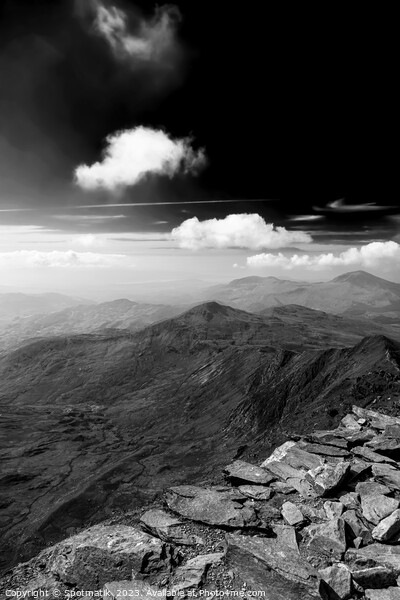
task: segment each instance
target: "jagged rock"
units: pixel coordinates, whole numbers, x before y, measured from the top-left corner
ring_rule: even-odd
[[[346,600],[351,596],[352,590],[352,583],[351,574],[347,567],[342,563],[338,563],[319,571],[319,573],[323,581],[326,585],[325,587],[322,583],[320,587],[322,598],[324,593],[327,598],[332,597],[336,598],[339,600]],[[335,596],[329,595],[332,590],[337,595]]]
[[[286,483],[279,481],[273,481],[269,486],[269,488],[273,490],[275,492],[285,494],[285,495],[290,494],[296,491],[294,487]]]
[[[400,530],[400,510],[398,509],[393,511],[390,515],[380,521],[380,522],[372,531],[372,537],[378,541],[387,541],[394,537]]]
[[[321,508],[317,508],[304,503],[301,509],[305,517],[306,517],[311,521],[317,520],[322,521],[326,520],[326,514],[325,510]]]
[[[345,427],[349,429],[358,431],[361,430],[361,426],[357,421],[351,414],[347,414],[346,416],[341,419],[341,424]]]
[[[364,409],[353,404],[352,410],[357,417],[366,419],[370,424],[374,428],[383,430],[389,425],[400,425],[400,418],[393,417],[382,414],[378,412],[367,409]]]
[[[365,600],[400,600],[400,587],[392,587],[385,589],[365,589]]]
[[[338,434],[343,437],[352,445],[361,445],[372,439],[376,436],[376,431],[370,428],[366,428],[368,429],[363,429],[359,431],[345,430],[338,430]]]
[[[349,453],[346,449],[331,445],[316,443],[311,443],[301,441],[303,442],[299,442],[299,447],[307,452],[326,456],[337,457],[348,457]]]
[[[277,461],[268,463],[265,467],[267,469],[274,475],[295,489],[305,498],[314,497],[317,495],[312,486],[305,478],[306,471],[295,469],[289,465],[279,461]]]
[[[384,431],[384,436],[390,438],[400,439],[400,425],[387,425]]]
[[[386,437],[382,435],[375,438],[366,443],[366,446],[370,448],[377,453],[398,460],[400,457],[400,440]]]
[[[344,508],[344,504],[343,506],[342,502],[326,501],[324,504],[324,508],[328,519],[332,519],[340,517],[342,515]]]
[[[121,600],[121,598],[135,598],[139,600],[148,600],[152,597],[157,597],[161,591],[160,589],[149,585],[145,582],[141,580],[127,580],[123,581],[118,581],[106,583],[103,588],[103,597],[113,600]]]
[[[384,566],[366,567],[356,565],[348,566],[353,578],[358,584],[364,588],[375,589],[383,588],[396,585],[396,577],[392,569]]]
[[[236,534],[227,534],[228,550],[228,557],[230,551],[234,548],[254,557],[270,569],[272,569],[281,576],[294,582],[302,584],[307,587],[316,590],[318,579],[318,573],[295,550],[273,538],[264,538],[244,536]]]
[[[48,550],[44,550],[35,560],[45,565],[44,576],[57,579],[60,584],[67,583],[80,589],[89,590],[97,590],[107,582],[127,579],[132,576],[132,571],[139,573],[150,573],[160,571],[168,571],[179,562],[180,556],[169,546],[157,539],[133,527],[121,525],[97,525],[84,531],[57,544]],[[50,587],[46,582],[43,587]]]
[[[288,450],[286,454],[282,459],[282,461],[296,469],[312,469],[324,464],[324,459],[320,456],[316,454],[313,454],[302,449],[298,445],[294,445]]]
[[[241,493],[246,496],[253,499],[261,501],[262,500],[269,500],[272,496],[274,492],[268,487],[253,485],[243,485],[238,488]]]
[[[341,517],[322,524],[315,524],[311,525],[304,530],[306,532],[307,536],[306,546],[312,551],[316,551],[330,558],[340,561],[346,550],[345,523]]]
[[[340,492],[338,495],[339,500],[342,502],[347,509],[355,509],[359,508],[360,505],[358,499],[359,498],[358,493],[354,492]]]
[[[330,445],[335,446],[347,450],[348,446],[348,441],[343,437],[336,435],[336,431],[332,432],[322,431],[317,431],[306,437],[312,442],[318,444],[326,445]]]
[[[393,570],[396,576],[400,575],[400,546],[389,545],[376,543],[357,549],[351,548],[347,550],[345,558],[346,562],[354,564],[356,562],[359,564],[366,564],[366,562],[372,561],[376,565],[383,565]]]
[[[399,501],[380,494],[374,494],[361,496],[361,503],[362,513],[366,520],[376,525],[383,519],[392,513],[399,505]]]
[[[256,526],[259,522],[257,517],[253,508],[244,505],[236,500],[234,496],[230,497],[228,493],[223,489],[219,491],[218,488],[210,489],[203,488],[196,486],[177,486],[169,489],[166,493],[166,501],[170,509],[175,512],[186,518],[212,525],[232,527],[241,527]],[[247,499],[242,494],[241,497]]]
[[[287,452],[292,446],[296,445],[296,442],[289,440],[280,446],[276,448],[270,456],[266,459],[265,459],[261,465],[262,468],[265,468],[269,463],[279,461],[285,456]]]
[[[375,481],[366,481],[357,483],[356,487],[356,491],[361,497],[366,496],[379,494],[380,495],[387,495],[391,493],[391,489],[386,486]]]
[[[282,506],[281,511],[282,516],[286,523],[293,526],[298,525],[304,522],[304,517],[302,513],[298,507],[293,503],[289,502],[285,502]]]
[[[372,472],[375,477],[392,489],[400,490],[400,471],[396,469],[392,466],[388,464],[372,464]]]
[[[187,536],[181,529],[182,523],[181,521],[162,510],[149,510],[143,514],[140,520],[140,524],[145,532],[157,537],[164,541],[181,545],[195,545],[203,542],[198,536]]]
[[[257,509],[257,514],[261,522],[261,526],[265,528],[269,527],[272,521],[279,519],[281,516],[280,510],[274,506],[268,503],[266,503]]]
[[[326,464],[309,471],[306,475],[306,480],[311,483],[315,491],[318,495],[323,496],[340,485],[344,480],[351,464],[343,461],[335,465]]]
[[[278,544],[289,547],[293,550],[299,555],[299,550],[298,545],[296,529],[292,526],[277,524],[271,526],[273,531],[276,535],[276,540]]]
[[[274,479],[269,473],[262,468],[240,460],[237,460],[224,468],[224,472],[231,480],[240,484],[251,484],[266,485]]]
[[[212,553],[214,554],[199,555],[187,561],[186,564],[179,566],[172,577],[170,582],[169,589],[172,595],[176,595],[180,592],[197,589],[203,584],[208,570],[211,565],[219,562],[224,558],[224,553]]]
[[[345,522],[349,531],[351,532],[350,537],[353,538],[353,544],[356,539],[360,540],[360,543],[358,545],[364,544],[365,545],[372,542],[372,536],[371,532],[365,525],[362,521],[357,514],[355,510],[346,510],[341,516]]]

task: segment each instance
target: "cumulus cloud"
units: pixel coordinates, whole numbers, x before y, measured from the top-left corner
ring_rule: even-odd
[[[112,254],[85,252],[76,252],[71,250],[65,251],[51,251],[19,250],[11,252],[0,252],[0,267],[9,268],[32,267],[57,268],[104,268],[133,266],[130,261],[128,256],[120,254]]]
[[[115,6],[106,6],[97,1],[94,27],[96,32],[105,39],[118,59],[128,60],[133,67],[145,63],[152,63],[158,65],[171,66],[179,54],[179,45],[176,34],[177,25],[180,20],[180,13],[178,7],[171,5],[156,7],[154,15],[147,19],[136,10],[132,10],[129,15]]]
[[[315,270],[333,267],[340,267],[359,266],[369,268],[378,266],[383,262],[392,264],[400,259],[400,245],[392,240],[385,242],[373,242],[365,245],[359,248],[353,247],[346,250],[336,255],[332,253],[324,253],[317,255],[307,255],[309,254],[287,256],[281,253],[276,254],[268,253],[262,253],[247,258],[247,266],[254,268],[271,267],[278,267],[290,270],[298,267]]]
[[[259,214],[231,214],[222,219],[213,219],[200,221],[195,217],[186,220],[179,226],[172,230],[171,237],[182,248],[190,249],[215,248],[230,248],[234,247],[254,249],[271,248],[281,248],[296,243],[311,242],[312,238],[309,234],[299,231],[290,231],[283,227],[276,227],[272,224],[266,222]]]
[[[204,149],[193,150],[191,138],[175,139],[163,131],[140,126],[132,129],[125,130],[109,135],[106,139],[107,145],[103,153],[102,160],[91,165],[79,165],[75,171],[75,182],[85,190],[105,189],[111,191],[116,191],[128,186],[134,185],[150,174],[164,175],[171,178],[178,173],[186,173],[195,174],[207,164]]]

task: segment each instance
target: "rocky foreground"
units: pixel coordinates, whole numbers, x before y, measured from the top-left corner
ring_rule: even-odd
[[[3,597],[10,597],[10,590],[30,593],[45,590],[52,594],[57,589],[62,597],[100,591],[110,599],[125,596],[147,598],[164,594],[187,597],[234,592],[242,597],[254,597],[255,593],[268,600],[347,599],[400,600],[400,471],[397,461],[400,457],[400,419],[355,406],[352,413],[345,416],[336,430],[315,432],[307,436],[296,436],[279,447],[258,466],[237,460],[224,469],[225,481],[213,486],[183,485],[167,489],[162,500],[138,515],[133,513],[93,526],[41,552],[38,556],[6,573],[1,582]]]

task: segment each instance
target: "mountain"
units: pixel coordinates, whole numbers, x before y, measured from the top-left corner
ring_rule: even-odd
[[[257,312],[269,307],[290,304],[295,304],[327,312],[339,314],[343,313],[357,315],[364,315],[372,318],[377,316],[395,312],[398,320],[400,313],[400,284],[388,281],[363,271],[355,271],[340,276],[326,282],[309,282],[280,280],[274,277],[251,277],[235,280],[226,285],[214,286],[207,291],[206,297],[245,310]]]
[[[0,483],[1,526],[3,542],[1,560],[4,568],[35,555],[41,548],[102,519],[138,509],[158,497],[162,489],[171,485],[194,483],[213,477],[214,471],[237,455],[256,456],[284,440],[287,430],[303,433],[310,425],[330,427],[343,415],[353,400],[363,406],[376,400],[380,406],[395,406],[399,395],[400,344],[381,335],[364,338],[353,347],[307,349],[302,351],[270,346],[268,319],[211,302],[193,308],[181,315],[134,332],[112,330],[97,334],[76,335],[38,340],[0,358],[0,415],[1,422],[0,457],[3,467]]]
[[[17,317],[28,317],[32,315],[51,313],[82,304],[92,304],[91,301],[56,293],[31,294],[17,293],[0,293],[0,323],[8,321]]]
[[[95,332],[107,328],[136,330],[160,320],[166,319],[182,312],[182,308],[178,308],[166,305],[140,304],[127,299],[120,299],[98,304],[79,305],[66,308],[60,311],[30,316],[25,316],[6,324],[1,330],[0,349],[8,349],[18,346],[25,340],[38,337],[49,337],[59,335],[65,335]]]

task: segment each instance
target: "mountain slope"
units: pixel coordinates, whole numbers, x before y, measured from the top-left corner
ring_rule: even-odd
[[[0,293],[0,323],[8,321],[17,317],[25,317],[40,314],[45,314],[62,310],[71,307],[84,304],[92,304],[91,301],[76,298],[61,294],[55,293],[32,294],[16,293]]]
[[[252,277],[236,280],[226,285],[210,288],[207,293],[208,298],[220,301],[238,308],[257,312],[269,307],[290,304],[295,304],[332,313],[352,312],[362,314],[372,311],[381,314],[393,310],[399,310],[400,304],[400,284],[391,282],[362,271],[347,273],[327,282],[301,282],[280,280],[274,277]]]
[[[284,437],[288,427],[300,432],[309,426],[311,417],[319,426],[330,426],[353,399],[363,406],[379,397],[380,405],[399,396],[399,345],[382,336],[367,338],[353,348],[319,349],[298,353],[285,348],[274,349],[247,335],[253,325],[258,329],[262,316],[250,315],[212,302],[194,308],[182,315],[134,333],[122,331],[39,340],[0,359],[0,403],[1,423],[0,458],[4,466],[0,486],[4,567],[34,555],[38,549],[81,527],[118,512],[135,509],[156,497],[161,489],[175,483],[190,483],[212,476],[214,470],[246,447],[249,455],[263,451]]]

